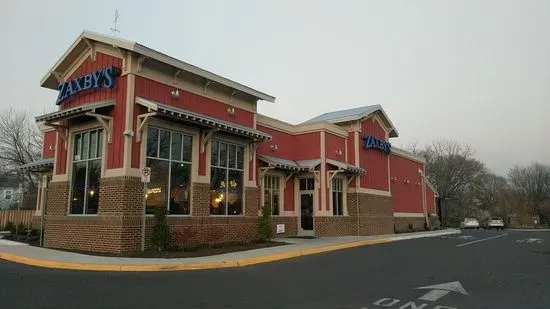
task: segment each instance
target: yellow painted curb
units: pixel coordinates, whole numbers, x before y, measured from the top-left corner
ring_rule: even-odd
[[[72,270],[105,271],[133,271],[137,272],[158,271],[171,271],[194,270],[215,269],[233,267],[240,267],[270,262],[326,252],[339,250],[356,247],[392,242],[392,238],[385,238],[381,239],[366,240],[326,246],[317,248],[306,249],[280,253],[257,257],[246,258],[230,261],[212,262],[208,262],[189,264],[161,264],[139,265],[96,264],[88,264],[63,262],[35,259],[4,252],[0,252],[0,258],[9,261],[34,266],[48,268]]]

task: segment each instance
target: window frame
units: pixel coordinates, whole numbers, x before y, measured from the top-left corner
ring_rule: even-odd
[[[4,190],[4,200],[8,200],[12,201],[13,199],[13,190]],[[7,193],[9,192],[9,198],[5,197],[8,195]]]
[[[224,217],[234,217],[245,216],[245,191],[247,179],[247,174],[249,161],[248,160],[249,156],[246,143],[226,137],[222,135],[211,136],[208,147],[209,151],[207,159],[207,167],[206,165],[209,181],[209,198],[210,200],[210,195],[212,183],[212,169],[214,168],[225,169],[225,180],[229,179],[229,171],[237,171],[242,173],[241,186],[242,186],[241,197],[241,214],[229,214],[228,199],[225,199],[225,209],[224,214],[212,214],[209,204],[209,216]],[[216,142],[227,144],[228,147],[232,145],[238,147],[242,147],[243,155],[243,160],[242,169],[234,168],[230,168],[227,166],[229,161],[229,155],[227,155],[226,166],[214,165],[212,163],[213,149],[215,141]],[[235,158],[235,164],[237,167],[238,159],[238,155]],[[225,191],[226,197],[229,189],[228,186]],[[219,161],[219,150],[218,152],[218,163]],[[226,150],[228,153],[228,148]]]
[[[163,123],[155,122],[148,124],[144,129],[145,133],[142,139],[143,143],[143,154],[142,158],[143,162],[143,166],[147,166],[147,160],[149,159],[163,161],[168,163],[167,186],[168,190],[167,194],[170,194],[170,187],[172,179],[171,175],[172,171],[171,163],[181,163],[189,165],[189,210],[188,214],[170,214],[170,199],[167,195],[166,206],[167,211],[166,216],[175,217],[188,217],[192,215],[193,204],[192,199],[193,182],[195,151],[195,141],[196,137],[195,134],[184,128],[176,128],[175,126],[171,125],[164,126]],[[186,136],[191,139],[190,161],[183,161],[183,141],[181,144],[180,151],[180,156],[182,160],[172,160],[172,138],[174,133],[179,134],[183,137]],[[149,129],[154,129],[159,130],[157,136],[157,157],[149,157],[147,154],[147,150],[149,134],[148,135]],[[166,131],[170,133],[170,139],[169,143],[170,147],[168,159],[160,157],[160,130]],[[145,216],[153,216],[155,215],[150,213]]]
[[[274,214],[272,208],[271,215],[274,216],[282,216],[284,212],[284,205],[282,204],[284,192],[284,175],[272,173],[266,173],[261,181],[261,203],[260,207],[266,204],[265,197],[265,191],[269,189],[270,197],[270,201],[273,202],[273,193],[276,189],[278,193],[278,204],[279,208],[278,210],[278,214]],[[277,189],[269,188],[266,187],[266,178],[269,177],[275,179],[277,184]]]
[[[88,207],[87,202],[88,202],[86,193],[84,196],[83,208],[82,213],[71,213],[73,198],[73,178],[75,162],[86,162],[85,188],[84,192],[88,188],[89,166],[89,161],[100,160],[100,166],[99,177],[101,182],[102,175],[104,177],[104,165],[106,161],[107,146],[107,134],[102,126],[95,124],[92,125],[78,126],[79,127],[70,133],[70,149],[67,149],[67,162],[68,166],[67,170],[69,179],[69,197],[67,215],[72,216],[97,216],[99,212],[99,199],[98,202],[98,212],[91,214],[85,213]],[[99,144],[99,140],[96,140],[96,147],[97,157],[90,159],[90,158],[75,160],[75,155],[74,155],[76,144],[76,136],[87,133],[95,132],[102,133],[101,145]],[[101,146],[101,151],[99,152],[97,147]],[[98,187],[98,193],[99,195],[100,186]],[[86,149],[89,153],[90,148]]]
[[[332,211],[332,215],[337,217],[346,216],[347,214],[346,208],[347,200],[345,196],[347,183],[344,178],[340,177],[334,177],[331,181],[330,188],[331,186],[330,195],[330,207]],[[333,193],[340,193],[341,195],[341,213],[334,211],[338,209],[339,208],[335,208],[333,195],[335,194]],[[341,182],[341,189],[339,190],[335,189],[335,182]]]

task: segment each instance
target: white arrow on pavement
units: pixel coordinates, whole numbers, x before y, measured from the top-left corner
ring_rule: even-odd
[[[456,282],[451,282],[433,285],[429,286],[425,286],[416,288],[417,289],[430,289],[432,290],[418,298],[422,300],[435,302],[444,296],[451,292],[456,292],[465,295],[470,295],[466,291],[462,286],[459,281],[454,281]]]

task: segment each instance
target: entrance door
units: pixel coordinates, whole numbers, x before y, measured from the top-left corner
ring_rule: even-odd
[[[314,226],[313,222],[314,202],[315,182],[314,178],[301,178],[299,183],[300,199],[300,230],[306,234],[306,235],[313,234]]]
[[[301,227],[303,230],[307,230],[312,231],[313,229],[313,193],[301,193],[301,197],[300,201],[301,207]]]

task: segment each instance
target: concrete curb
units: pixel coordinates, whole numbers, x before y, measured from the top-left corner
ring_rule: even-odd
[[[550,232],[550,229],[505,229],[511,231],[530,232]]]
[[[443,231],[440,233],[435,233],[415,235],[389,237],[377,239],[365,240],[325,246],[316,248],[303,249],[280,253],[256,257],[252,257],[226,261],[183,264],[158,264],[140,265],[98,264],[88,264],[36,259],[5,252],[0,252],[0,258],[9,261],[34,266],[48,268],[71,270],[104,271],[137,271],[141,272],[152,271],[175,271],[212,269],[234,267],[240,267],[264,263],[310,255],[356,247],[387,243],[395,241],[410,239],[430,237],[435,237],[450,234],[457,234],[461,231]]]

